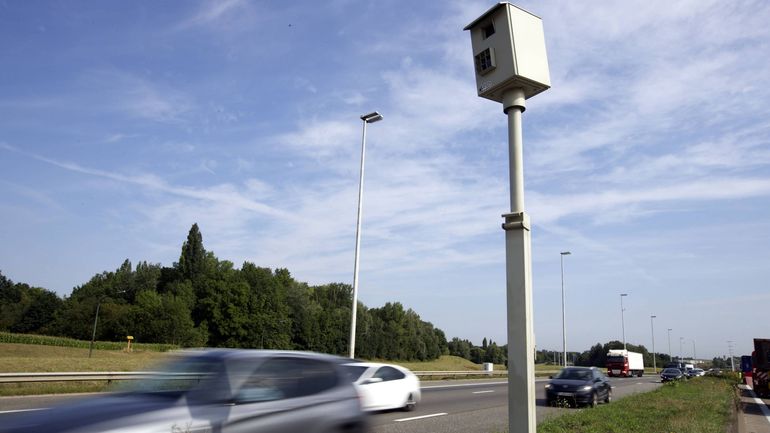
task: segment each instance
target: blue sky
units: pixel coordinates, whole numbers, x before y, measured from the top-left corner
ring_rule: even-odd
[[[352,281],[361,126],[360,115],[378,109],[386,118],[368,129],[359,299],[371,307],[397,300],[447,332],[448,337],[505,341],[504,232],[499,228],[508,206],[506,120],[499,104],[476,97],[469,35],[461,29],[495,3],[484,1],[385,1],[271,2],[228,0],[177,2],[0,1],[0,270],[9,278],[66,294],[98,272],[116,269],[125,258],[172,265],[192,223],[199,223],[207,249],[238,265],[247,260],[263,266],[288,268],[298,280],[316,284]],[[672,352],[691,356],[694,342],[698,357],[724,356],[732,339],[736,354],[748,354],[751,337],[768,337],[770,207],[770,6],[761,1],[518,2],[543,19],[553,88],[529,101],[524,121],[526,207],[533,221],[533,269],[536,346],[561,350],[560,250],[573,252],[566,259],[568,350],[621,338],[620,293],[626,293],[626,341],[651,346],[650,314],[655,314],[655,350],[667,352],[670,327]]]

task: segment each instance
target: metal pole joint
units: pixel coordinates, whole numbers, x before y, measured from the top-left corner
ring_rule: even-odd
[[[531,232],[531,227],[530,220],[529,216],[524,212],[518,212],[514,213],[510,213],[504,214],[501,216],[506,220],[502,225],[502,229],[506,231],[523,229]]]

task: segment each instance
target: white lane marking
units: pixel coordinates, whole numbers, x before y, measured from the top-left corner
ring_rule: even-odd
[[[482,391],[478,391],[472,392],[474,394],[491,393],[493,393],[496,391],[492,390],[486,390]]]
[[[0,411],[0,414],[19,413],[20,412],[36,411],[48,409],[46,408],[34,408],[32,409],[24,409],[14,410]]]
[[[447,413],[434,413],[436,414],[431,414],[427,415],[414,417],[399,419],[394,420],[395,422],[399,422],[417,420],[427,418],[442,416],[449,414]]]
[[[750,386],[746,385],[746,386],[755,402],[756,403],[758,404],[761,410],[765,416],[769,424],[770,422],[770,411],[763,401],[757,397],[753,390],[754,389]]]

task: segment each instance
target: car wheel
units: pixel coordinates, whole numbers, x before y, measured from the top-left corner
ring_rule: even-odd
[[[404,412],[405,411],[412,411],[416,408],[416,403],[414,399],[413,394],[410,393],[407,397],[405,404],[403,407]]]
[[[604,399],[605,403],[610,403],[612,399],[612,390],[611,388],[607,390],[606,398]]]

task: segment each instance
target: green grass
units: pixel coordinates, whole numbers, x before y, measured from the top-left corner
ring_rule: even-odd
[[[132,371],[149,369],[155,364],[166,358],[166,353],[147,350],[138,350],[131,353],[118,350],[94,350],[91,358],[88,357],[88,349],[30,344],[0,343],[0,373],[21,372],[61,372],[84,371]],[[28,395],[77,392],[93,392],[105,390],[108,384],[103,382],[68,382],[0,384],[0,396],[17,395]]]
[[[372,360],[372,362],[380,362],[400,365],[413,371],[482,371],[482,365],[474,363],[466,359],[457,356],[445,355],[436,360],[430,361],[405,362],[395,361]],[[505,371],[506,369],[504,365],[494,364],[494,371]]]
[[[537,429],[539,433],[701,433],[724,433],[731,422],[736,402],[736,395],[734,389],[736,382],[734,377],[703,377],[681,382],[667,384],[652,392],[630,396],[606,405],[602,405],[595,409],[583,410],[541,422]]]
[[[91,345],[90,341],[80,340],[69,338],[30,334],[22,334],[6,332],[0,332],[0,343],[10,343],[36,345],[82,348],[88,349]],[[179,346],[168,344],[138,343],[132,343],[132,349],[142,351],[148,350],[161,352],[178,349]],[[115,342],[95,341],[93,345],[93,349],[108,350],[122,350],[126,348],[128,342]]]

